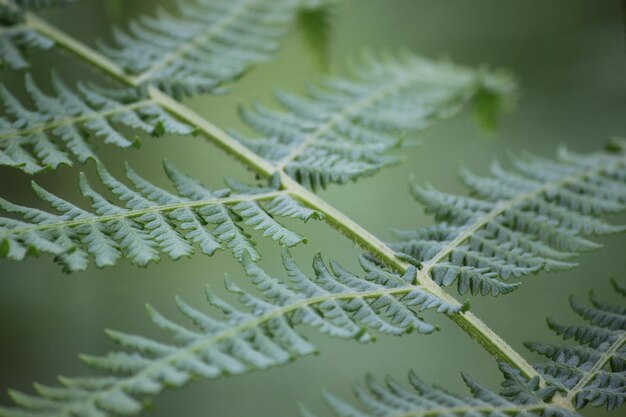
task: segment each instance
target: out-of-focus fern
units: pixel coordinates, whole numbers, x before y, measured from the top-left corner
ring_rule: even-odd
[[[436,216],[439,224],[414,231],[395,231],[401,242],[390,244],[402,257],[421,267],[421,273],[428,274],[439,284],[445,286],[456,284],[461,293],[496,295],[514,290],[520,284],[506,281],[543,270],[550,271],[564,270],[575,266],[573,259],[577,254],[600,247],[590,237],[624,231],[624,226],[614,226],[599,218],[603,214],[619,212],[626,209],[626,153],[600,153],[584,155],[576,155],[562,149],[556,161],[531,156],[513,159],[514,170],[509,171],[496,164],[492,165],[492,177],[481,178],[464,170],[462,177],[472,193],[472,197],[451,195],[440,192],[431,187],[413,186],[414,197]]]
[[[109,57],[122,66],[135,78],[137,84],[155,84],[167,93],[179,97],[203,92],[222,93],[226,91],[228,83],[238,78],[253,64],[269,59],[276,48],[276,39],[285,33],[291,23],[298,4],[297,0],[185,0],[175,2],[175,13],[159,9],[156,17],[143,16],[131,23],[126,31],[118,30],[114,31],[116,47],[102,45],[102,49]]]
[[[471,392],[471,396],[461,396],[436,386],[430,386],[417,377],[414,372],[409,373],[410,390],[404,387],[396,381],[388,377],[383,385],[370,376],[365,379],[364,384],[354,385],[354,393],[362,407],[357,407],[329,393],[325,393],[325,398],[337,417],[503,417],[510,416],[533,417],[570,417],[579,416],[576,412],[562,408],[549,402],[557,390],[553,387],[541,387],[537,377],[529,380],[521,376],[518,371],[505,364],[499,364],[504,378],[500,392],[496,392],[482,385],[467,374],[463,374],[463,380]],[[316,417],[311,411],[303,407],[300,413],[301,417]]]
[[[77,0],[0,0],[0,65],[8,67],[15,70],[23,69],[29,67],[29,63],[24,51],[28,49],[35,49],[48,50],[55,44],[52,40],[36,32],[24,24],[25,13],[29,10],[63,5],[71,3]]]
[[[351,66],[348,76],[327,78],[318,86],[309,88],[307,96],[303,97],[279,91],[275,96],[287,111],[279,112],[257,104],[241,109],[243,120],[264,137],[252,139],[233,133],[242,143],[304,185],[315,190],[333,183],[342,184],[374,173],[386,166],[398,162],[398,157],[389,155],[389,151],[402,145],[404,136],[424,129],[436,121],[456,114],[479,93],[486,89],[505,100],[514,92],[514,83],[506,74],[465,68],[446,62],[433,62],[406,52],[395,55],[381,55],[365,54],[364,58]]]
[[[611,410],[622,406],[626,400],[626,308],[622,305],[613,305],[600,300],[592,292],[590,296],[591,306],[586,306],[571,299],[571,306],[575,313],[588,323],[584,325],[560,325],[552,320],[548,320],[549,327],[565,339],[574,339],[578,344],[570,345],[549,345],[537,343],[527,343],[528,348],[548,358],[547,361],[536,364],[537,369],[542,373],[550,384],[564,391],[565,399],[579,409],[589,405],[596,407],[604,407]],[[626,298],[626,286],[613,280],[615,291]]]
[[[0,217],[0,255],[19,261],[29,254],[46,253],[55,255],[55,261],[63,266],[64,271],[70,272],[87,269],[90,254],[98,267],[115,265],[122,256],[140,267],[158,261],[162,253],[174,259],[192,255],[197,245],[204,254],[211,255],[218,249],[225,247],[239,260],[247,259],[258,260],[259,256],[254,243],[241,226],[245,225],[261,232],[267,237],[284,246],[291,247],[305,240],[302,236],[282,226],[273,216],[293,217],[305,221],[318,214],[293,200],[285,191],[278,190],[276,180],[267,187],[249,187],[228,180],[229,188],[213,191],[185,175],[167,163],[164,168],[177,191],[175,195],[148,182],[127,166],[127,176],[136,189],[130,188],[110,175],[102,165],[98,165],[99,178],[108,190],[119,199],[119,203],[112,203],[92,188],[82,173],[80,179],[81,193],[91,201],[93,212],[85,210],[50,193],[33,183],[34,190],[38,197],[50,205],[57,213],[17,205],[0,198],[0,207],[5,211],[18,214],[24,219]]]
[[[331,33],[333,28],[332,22],[333,18],[333,4],[338,1],[323,1],[321,2],[306,2],[298,11],[296,19],[296,25],[304,40],[322,69],[328,69],[329,63]]]
[[[29,174],[34,174],[46,169],[56,169],[62,165],[72,165],[72,157],[83,163],[90,159],[97,160],[89,143],[94,139],[123,148],[139,145],[138,139],[130,140],[124,128],[143,132],[157,136],[165,133],[190,134],[193,130],[190,126],[180,122],[163,110],[151,99],[139,91],[127,90],[109,91],[78,84],[77,92],[70,89],[56,76],[52,77],[53,95],[47,95],[36,85],[31,76],[27,74],[25,84],[32,106],[22,103],[4,86],[0,85],[0,100],[4,109],[4,116],[0,118],[0,165],[16,167]]]
[[[413,331],[430,334],[436,327],[420,319],[417,312],[430,309],[447,314],[457,313],[460,309],[438,298],[421,286],[413,283],[416,268],[411,268],[402,276],[381,269],[364,258],[359,259],[364,272],[363,278],[353,274],[333,262],[327,267],[318,254],[313,261],[314,277],[309,278],[298,268],[287,251],[282,259],[290,281],[284,282],[268,275],[248,259],[244,261],[249,275],[262,297],[244,291],[228,280],[226,289],[238,296],[243,308],[234,306],[208,290],[207,295],[210,304],[223,313],[223,318],[214,317],[195,309],[181,300],[176,300],[180,310],[195,326],[188,328],[171,321],[149,306],[149,316],[155,325],[171,334],[175,342],[169,343],[151,340],[141,336],[109,331],[109,336],[128,350],[99,357],[82,356],[87,365],[107,372],[106,376],[82,378],[61,378],[62,388],[36,385],[37,397],[16,392],[9,393],[20,408],[0,408],[1,417],[69,416],[80,417],[136,414],[143,408],[142,399],[156,395],[167,387],[179,387],[195,377],[216,378],[228,374],[240,374],[283,364],[317,350],[294,326],[306,325],[330,336],[366,342],[372,339],[372,332],[397,335]]]

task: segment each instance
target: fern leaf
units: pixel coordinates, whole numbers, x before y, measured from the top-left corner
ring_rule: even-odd
[[[529,417],[539,417],[543,416],[566,417],[579,416],[574,412],[549,403],[557,390],[553,388],[541,388],[537,377],[530,380],[525,379],[516,370],[505,364],[499,364],[504,377],[501,392],[496,392],[482,385],[467,374],[463,374],[463,380],[471,392],[471,396],[461,396],[450,392],[442,388],[426,384],[413,372],[409,373],[410,389],[406,388],[392,378],[387,378],[383,384],[370,376],[366,377],[364,383],[355,385],[353,391],[361,407],[357,407],[329,393],[325,393],[326,401],[338,417],[389,417],[412,416],[447,417],[455,416],[462,417],[518,416]],[[313,413],[304,408],[300,412],[301,417],[316,417]]]
[[[206,92],[217,94],[225,92],[228,84],[242,75],[251,65],[270,59],[276,48],[276,39],[285,33],[292,21],[297,2],[290,0],[223,0],[213,1],[187,0],[175,2],[175,13],[159,9],[155,17],[144,16],[130,23],[127,31],[118,30],[114,32],[116,47],[102,45],[103,51],[135,77],[137,84],[151,83],[158,86],[168,94],[178,97]]]
[[[53,41],[31,29],[24,24],[25,13],[29,10],[65,5],[73,2],[77,0],[7,0],[0,3],[0,66],[6,66],[13,70],[20,70],[30,67],[26,55],[26,50],[31,49],[48,50],[54,45]]]
[[[29,67],[29,63],[25,55],[25,49],[33,49],[48,50],[54,45],[53,41],[28,28],[22,26],[10,27],[12,28],[3,29],[0,35],[0,66],[4,67],[8,67],[13,70],[21,70]]]
[[[578,253],[595,249],[600,246],[592,240],[593,236],[622,232],[626,228],[612,225],[598,217],[603,214],[623,211],[626,207],[626,154],[601,153],[579,156],[562,149],[556,162],[530,156],[514,161],[514,170],[505,170],[498,164],[493,164],[491,177],[482,178],[465,171],[462,177],[474,196],[468,197],[445,194],[430,187],[413,186],[414,197],[436,216],[439,224],[414,231],[398,231],[394,233],[401,241],[388,244],[402,257],[417,265],[422,265],[421,273],[429,276],[439,284],[445,286],[455,284],[461,293],[498,295],[514,290],[520,283],[507,281],[543,270],[557,271],[575,267],[573,259]]]
[[[87,378],[60,378],[62,387],[35,386],[38,396],[11,392],[18,408],[0,408],[0,417],[53,415],[58,416],[107,416],[117,414],[135,414],[142,409],[142,399],[156,395],[167,387],[179,387],[195,377],[214,378],[229,374],[239,374],[284,364],[293,359],[313,353],[317,349],[294,327],[303,325],[312,327],[327,335],[364,342],[372,340],[373,332],[397,335],[409,332],[431,333],[436,327],[419,319],[418,312],[430,309],[446,314],[457,313],[460,309],[445,302],[413,282],[416,271],[412,266],[402,277],[380,268],[362,257],[360,261],[364,272],[362,277],[352,274],[334,262],[328,267],[318,254],[313,261],[314,277],[308,278],[298,267],[286,250],[283,254],[283,262],[289,278],[288,284],[268,275],[248,259],[244,261],[248,275],[262,296],[248,294],[227,279],[226,288],[238,297],[241,307],[232,304],[207,289],[208,303],[224,314],[221,318],[204,313],[177,298],[178,308],[195,326],[188,328],[169,320],[152,308],[148,308],[149,316],[156,326],[171,334],[175,342],[169,343],[151,340],[141,336],[109,331],[108,335],[126,349],[99,357],[83,356],[83,361],[88,365],[104,371],[106,375]]]
[[[562,345],[549,345],[537,343],[528,343],[526,347],[546,357],[547,361],[536,364],[537,368],[553,386],[557,387],[565,392],[565,399],[579,409],[589,405],[596,407],[606,406],[609,411],[622,406],[626,400],[626,308],[601,301],[592,292],[590,296],[591,306],[587,306],[570,299],[572,310],[588,324],[581,325],[565,326],[548,319],[550,328],[565,339],[574,339],[578,344]],[[620,284],[615,284],[616,292],[626,297],[626,292],[619,292]]]
[[[132,141],[120,130],[124,127],[158,136],[166,132],[186,135],[192,132],[192,127],[178,121],[141,93],[130,91],[106,91],[79,84],[76,92],[71,90],[56,76],[51,77],[54,95],[46,95],[28,74],[24,82],[32,104],[20,103],[12,93],[4,86],[0,85],[0,100],[3,104],[5,116],[0,119],[0,165],[16,167],[29,174],[37,173],[48,168],[55,169],[62,165],[71,165],[73,157],[82,163],[90,159],[97,160],[89,143],[94,138],[119,147],[125,148],[138,145],[138,140]]]
[[[92,188],[84,174],[80,176],[80,192],[91,201],[92,211],[85,210],[46,191],[33,182],[33,189],[39,198],[50,205],[54,212],[20,206],[0,198],[0,208],[7,212],[19,215],[22,219],[0,217],[0,255],[20,261],[30,254],[43,253],[52,254],[66,272],[85,270],[92,255],[96,267],[115,265],[120,258],[129,259],[134,265],[143,266],[158,261],[162,253],[173,259],[190,256],[197,245],[204,254],[211,255],[219,248],[228,248],[238,260],[247,259],[258,260],[259,256],[254,243],[241,226],[257,230],[281,245],[290,247],[305,241],[303,237],[281,225],[273,216],[297,218],[304,221],[317,216],[317,212],[304,207],[285,192],[279,190],[277,181],[264,188],[245,187],[231,182],[232,188],[213,191],[185,175],[169,164],[165,164],[165,169],[178,193],[171,193],[148,182],[127,166],[127,178],[133,184],[132,188],[117,180],[99,163],[97,172],[103,184],[119,201],[111,202]]]
[[[366,54],[363,60],[356,64],[347,77],[325,79],[319,87],[311,87],[306,98],[278,91],[276,97],[286,111],[276,111],[257,104],[241,110],[242,119],[263,137],[254,139],[233,133],[242,143],[304,185],[313,189],[324,188],[333,183],[342,184],[374,173],[386,166],[398,162],[398,157],[389,155],[391,150],[402,145],[403,133],[423,130],[437,120],[454,115],[481,90],[488,89],[495,95],[510,96],[515,88],[512,80],[504,74],[473,70],[456,66],[446,62],[432,62],[409,53],[403,53],[396,56]]]

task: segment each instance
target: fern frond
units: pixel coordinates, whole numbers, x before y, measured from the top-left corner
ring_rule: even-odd
[[[313,353],[316,349],[294,326],[306,325],[330,336],[366,342],[372,340],[373,332],[396,335],[412,332],[431,333],[436,327],[420,319],[418,312],[430,309],[446,314],[456,313],[460,309],[436,297],[420,286],[413,283],[415,268],[411,267],[402,277],[382,269],[362,257],[360,262],[364,272],[362,277],[352,274],[332,261],[329,268],[318,254],[313,260],[314,277],[308,278],[298,267],[286,250],[283,254],[283,263],[289,278],[288,284],[268,275],[248,259],[244,262],[249,276],[262,296],[248,294],[227,279],[226,288],[238,297],[242,307],[238,307],[224,300],[208,289],[207,296],[209,303],[224,314],[222,318],[207,315],[177,298],[178,308],[195,326],[188,328],[169,320],[149,306],[148,313],[155,325],[171,334],[175,342],[169,343],[151,340],[141,336],[109,331],[108,336],[127,349],[100,357],[82,356],[86,364],[106,372],[107,376],[84,378],[60,378],[62,387],[35,386],[37,397],[15,392],[10,394],[20,408],[13,409],[0,408],[1,417],[56,416],[106,416],[116,414],[134,414],[143,409],[141,399],[156,395],[167,387],[179,387],[195,377],[216,378],[228,374],[239,374],[284,364],[293,359]]]
[[[333,183],[341,184],[375,173],[383,167],[398,161],[398,157],[389,155],[390,150],[401,146],[403,134],[423,130],[435,121],[455,114],[479,92],[486,88],[496,95],[510,96],[515,88],[512,80],[504,74],[469,69],[444,62],[433,62],[407,52],[401,54],[376,56],[368,53],[345,77],[325,79],[319,87],[311,87],[306,98],[278,91],[275,96],[286,111],[276,111],[257,104],[241,110],[242,119],[263,137],[252,139],[233,133],[242,143],[304,185],[315,190]]]
[[[499,295],[513,290],[520,284],[507,281],[543,270],[550,271],[564,270],[575,266],[573,259],[578,253],[595,249],[601,246],[590,239],[595,236],[625,231],[624,226],[614,226],[599,218],[603,214],[623,211],[626,207],[626,153],[603,153],[576,155],[563,149],[555,161],[530,156],[513,160],[514,170],[505,170],[498,164],[492,165],[492,177],[480,178],[464,170],[462,177],[474,196],[468,197],[445,194],[430,187],[413,186],[414,197],[436,216],[439,224],[414,231],[399,231],[395,233],[401,241],[389,245],[401,255],[416,265],[422,265],[421,273],[429,276],[441,286],[456,284],[460,293]]]
[[[62,165],[72,165],[72,157],[83,163],[90,159],[97,160],[89,143],[93,137],[119,147],[125,148],[139,145],[138,139],[129,140],[123,129],[127,128],[157,136],[167,132],[184,135],[192,133],[193,129],[168,114],[144,94],[130,90],[107,91],[79,83],[76,92],[69,88],[54,74],[52,78],[53,95],[46,95],[28,74],[25,79],[25,87],[32,103],[22,103],[4,86],[0,84],[0,101],[4,108],[4,116],[0,118],[0,165],[15,167],[29,174],[37,173],[49,168],[56,169]]]
[[[622,406],[626,400],[626,308],[622,305],[614,305],[601,301],[591,292],[590,296],[591,306],[583,305],[570,298],[571,306],[575,313],[588,323],[584,325],[561,325],[549,319],[548,324],[551,329],[566,340],[573,339],[578,343],[574,345],[549,345],[537,343],[528,343],[527,348],[548,358],[546,362],[536,363],[536,367],[545,377],[547,381],[565,392],[565,399],[579,409],[589,405],[596,407],[606,406],[609,411]],[[620,284],[614,283],[616,292],[626,297],[626,292]]]
[[[87,269],[90,254],[98,267],[115,265],[120,258],[129,259],[134,265],[143,266],[158,261],[162,253],[174,259],[192,255],[197,245],[204,254],[211,255],[218,249],[227,248],[240,262],[247,258],[258,261],[259,256],[254,243],[243,229],[244,225],[259,231],[265,236],[288,248],[304,241],[303,237],[280,224],[273,216],[291,217],[305,221],[319,214],[303,206],[283,191],[278,190],[277,180],[264,188],[248,187],[229,181],[230,188],[213,191],[185,175],[169,164],[165,164],[165,170],[178,193],[174,194],[147,182],[127,166],[127,176],[134,189],[113,178],[100,163],[97,171],[103,184],[120,201],[114,204],[92,188],[82,173],[80,179],[81,193],[90,200],[93,211],[85,210],[47,191],[33,183],[33,189],[39,198],[50,205],[55,212],[20,206],[0,198],[0,209],[20,215],[24,220],[0,217],[0,256],[22,261],[29,254],[43,253],[52,254],[67,273]]]
[[[198,0],[186,0],[175,2],[176,11],[171,13],[160,8],[155,17],[144,16],[130,23],[127,31],[117,30],[113,33],[117,47],[102,45],[103,51],[135,77],[136,85],[150,83],[159,87],[168,94],[178,97],[205,92],[222,93],[228,89],[227,84],[241,76],[251,65],[269,59],[276,49],[276,39],[285,33],[292,21],[297,4],[295,0],[221,0],[214,1]]]
[[[0,4],[0,66],[6,66],[14,70],[18,70],[28,68],[29,64],[25,54],[27,49],[33,49],[48,50],[54,45],[53,41],[33,30],[24,24],[24,18],[25,14],[28,10],[49,7],[65,5],[73,2],[77,0],[3,0]]]
[[[391,378],[387,378],[384,384],[377,381],[371,376],[366,377],[364,383],[355,385],[353,391],[362,407],[356,407],[330,393],[325,393],[325,399],[337,417],[495,417],[515,416],[532,417],[570,417],[579,416],[575,412],[550,404],[550,399],[555,395],[556,388],[542,388],[537,377],[529,380],[525,379],[516,370],[505,364],[499,364],[504,377],[501,392],[496,392],[482,385],[467,374],[463,374],[463,380],[471,392],[471,396],[461,396],[436,386],[430,386],[424,382],[413,372],[409,373],[410,390]],[[304,417],[315,417],[313,413],[302,407],[300,415]]]
[[[28,28],[21,26],[13,27],[0,29],[0,66],[4,67],[8,67],[13,70],[21,70],[29,67],[29,63],[25,55],[25,49],[32,49],[49,50],[55,43],[47,38]]]

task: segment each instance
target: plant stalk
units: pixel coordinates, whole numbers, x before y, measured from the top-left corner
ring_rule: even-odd
[[[344,234],[365,250],[376,256],[393,268],[401,272],[405,271],[409,265],[397,257],[392,249],[358,224],[285,174],[282,170],[278,170],[270,163],[256,154],[210,122],[187,107],[151,85],[147,90],[150,98],[162,107],[182,120],[196,127],[206,138],[258,174],[265,176],[280,175],[284,189],[304,203],[323,214],[327,223]],[[520,371],[527,378],[538,377],[545,383],[541,377],[527,361],[482,321],[472,313],[468,311],[450,315],[450,319],[454,322],[498,361],[504,361]],[[97,51],[67,35],[32,14],[26,16],[26,25],[54,41],[58,46],[82,59],[113,78],[131,87],[138,87],[139,83],[136,77],[128,74],[118,65]],[[430,279],[420,281],[429,291],[452,305],[461,306],[461,304]]]

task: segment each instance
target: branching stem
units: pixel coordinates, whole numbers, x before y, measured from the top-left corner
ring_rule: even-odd
[[[403,272],[410,266],[397,257],[392,249],[348,217],[302,186],[284,173],[240,143],[226,133],[192,110],[154,87],[148,87],[149,97],[166,110],[195,127],[208,139],[258,174],[265,176],[280,175],[283,188],[296,198],[324,215],[327,223],[398,271]],[[506,362],[517,369],[527,377],[541,377],[527,361],[477,317],[469,311],[448,316],[497,360]],[[130,86],[137,87],[139,83],[136,77],[131,76],[115,63],[91,48],[72,38],[36,17],[28,14],[26,25],[55,41],[57,45],[76,55],[112,77]],[[457,306],[461,305],[457,300],[442,289],[427,274],[420,271],[418,283],[432,293],[450,304]]]
[[[588,385],[607,364],[616,355],[618,351],[626,342],[626,332],[621,334],[602,355],[601,357],[593,366],[578,382],[574,387],[569,390],[565,398],[566,402],[571,404],[576,399],[576,395]]]

